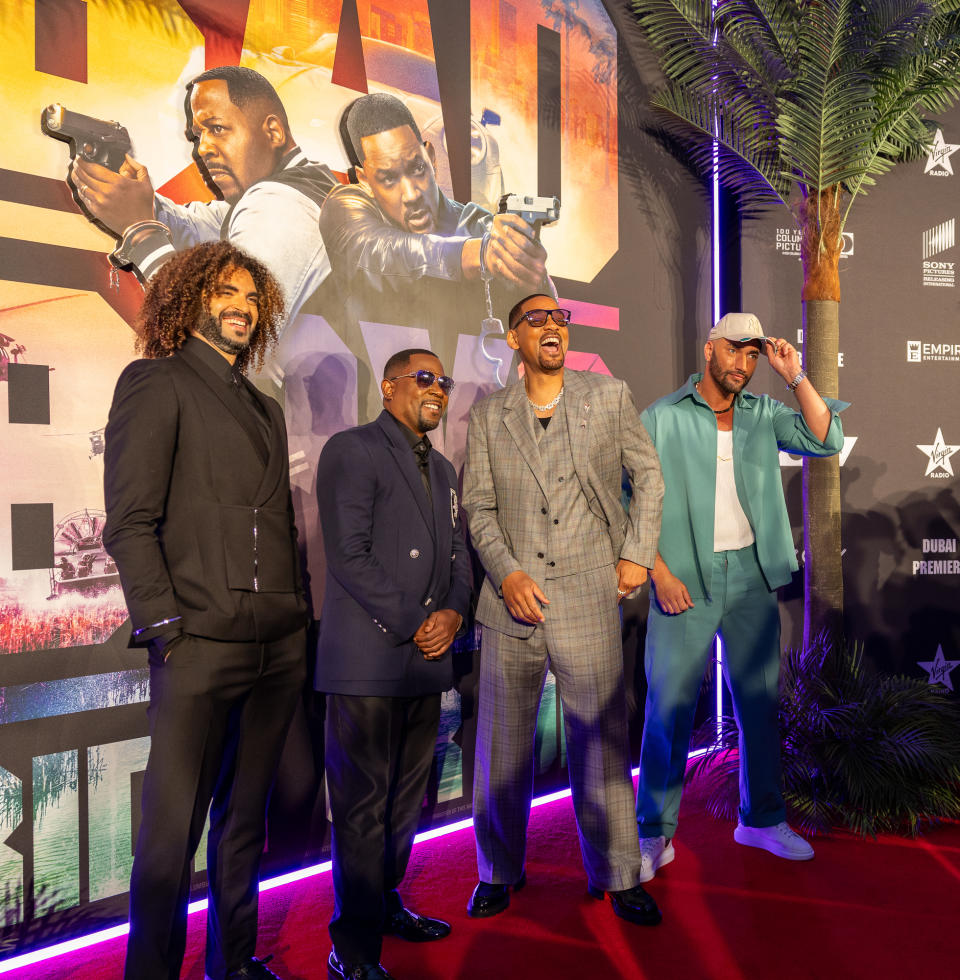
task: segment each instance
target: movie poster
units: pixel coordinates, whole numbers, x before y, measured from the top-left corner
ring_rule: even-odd
[[[134,355],[132,327],[145,282],[174,250],[225,236],[261,259],[281,281],[289,310],[280,343],[254,382],[283,405],[288,426],[291,484],[314,612],[322,599],[324,564],[316,510],[316,458],[329,435],[380,414],[379,380],[388,355],[405,347],[431,347],[457,382],[445,421],[432,441],[462,470],[468,412],[478,398],[518,377],[498,322],[524,293],[494,273],[489,290],[460,257],[480,239],[502,207],[524,216],[545,246],[549,288],[574,312],[569,367],[618,374],[632,383],[641,406],[668,390],[663,366],[676,360],[670,336],[693,326],[708,301],[706,203],[682,166],[649,140],[638,114],[646,82],[624,59],[621,32],[600,0],[179,0],[0,0],[5,56],[0,67],[7,137],[0,148],[0,406],[0,499],[0,955],[124,919],[147,739],[148,672],[144,653],[128,648],[129,626],[115,566],[103,548],[103,433],[115,381]],[[387,200],[366,201],[375,217],[362,231],[323,212],[327,195],[351,187],[351,157],[338,124],[354,99],[375,91],[396,95],[409,109],[432,156],[426,183],[440,191],[434,233],[425,234],[422,205],[392,211]],[[243,148],[211,150],[193,117],[187,86],[198,74],[226,64],[250,67],[267,79],[282,103],[304,178],[243,187]],[[458,645],[462,682],[446,695],[425,824],[470,812],[478,630]],[[267,872],[325,854],[322,764],[307,753],[294,761],[316,798],[294,849],[273,834],[265,865]],[[566,781],[559,699],[548,675],[537,734],[538,785],[552,789]],[[84,197],[67,169],[78,152],[110,171],[112,203]],[[118,255],[126,226],[145,219],[165,226],[157,247],[128,242]],[[128,152],[139,168],[136,179],[118,173]],[[442,260],[417,261],[428,238]],[[203,887],[203,842],[195,861],[196,887]]]

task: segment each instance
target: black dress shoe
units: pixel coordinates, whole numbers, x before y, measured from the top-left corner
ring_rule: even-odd
[[[328,960],[328,980],[395,980],[379,963],[363,963],[348,969],[341,963],[336,954],[335,950],[331,950]]]
[[[419,915],[404,907],[402,907],[387,918],[383,931],[383,935],[392,935],[411,942],[428,942],[444,938],[450,934],[452,925],[442,920]]]
[[[631,922],[642,925],[657,925],[662,919],[662,915],[654,900],[641,885],[637,885],[630,889],[612,892],[608,892],[615,914]],[[605,894],[603,890],[592,886],[588,886],[588,891],[591,897],[602,901]]]
[[[271,971],[266,965],[273,957],[269,955],[262,959],[252,958],[238,969],[228,972],[225,980],[280,980],[277,974]]]
[[[475,888],[467,906],[468,915],[472,917],[491,917],[504,911],[510,904],[510,884],[491,884],[480,881]],[[515,892],[523,888],[526,882],[525,871],[512,887]]]

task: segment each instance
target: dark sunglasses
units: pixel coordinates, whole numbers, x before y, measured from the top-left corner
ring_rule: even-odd
[[[530,310],[520,316],[515,324],[514,330],[521,320],[526,320],[533,326],[538,328],[544,326],[550,317],[557,326],[566,326],[570,323],[571,315],[571,310],[558,308],[549,310],[541,309],[536,309]]]
[[[438,376],[432,371],[422,369],[415,372],[386,379],[390,381],[395,381],[404,378],[411,378],[415,379],[417,386],[422,389],[429,389],[436,382],[439,387],[444,394],[449,395],[455,387],[455,380],[447,376]]]

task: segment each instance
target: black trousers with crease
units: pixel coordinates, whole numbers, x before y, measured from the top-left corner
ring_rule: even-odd
[[[414,697],[394,697],[327,694],[325,758],[328,797],[332,816],[332,852],[335,907],[329,930],[338,957],[349,970],[362,963],[379,963],[385,917],[401,905],[396,889],[404,877],[419,820],[433,758],[440,717],[440,693]]]

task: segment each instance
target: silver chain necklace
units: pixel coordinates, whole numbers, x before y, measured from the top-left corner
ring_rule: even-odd
[[[535,411],[539,411],[543,412],[552,410],[557,406],[564,393],[564,386],[561,386],[561,388],[557,395],[548,403],[541,405],[537,404],[531,400],[527,393],[527,398],[529,403]]]

